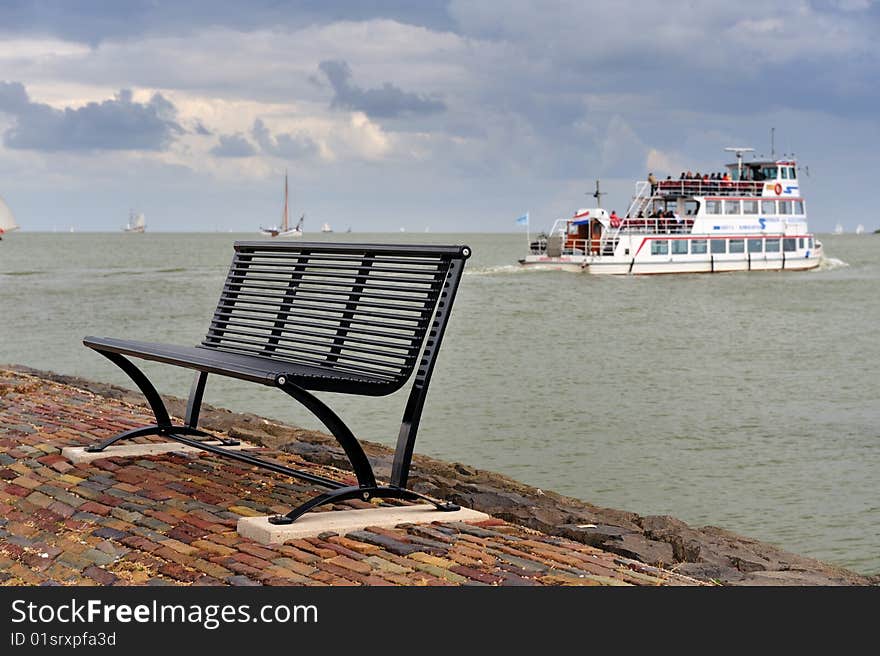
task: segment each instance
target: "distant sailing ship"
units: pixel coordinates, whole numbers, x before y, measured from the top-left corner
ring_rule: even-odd
[[[261,233],[267,236],[274,237],[300,237],[303,235],[304,213],[300,218],[296,225],[292,230],[289,226],[288,178],[286,170],[285,172],[284,185],[284,201],[282,215],[282,220],[280,226],[265,228],[260,226]]]
[[[15,218],[11,210],[1,197],[0,199],[0,240],[2,240],[3,236],[6,232],[10,232],[19,228],[19,227],[16,223]]]
[[[859,235],[863,234],[865,229],[862,223],[857,225],[855,232],[858,236]]]
[[[834,234],[837,235],[843,234],[844,230],[842,224],[838,223],[837,223],[834,230]]]
[[[128,224],[124,228],[124,232],[135,233],[144,233],[146,228],[144,213],[135,213],[134,211],[130,211]]]
[[[324,223],[321,228],[321,232],[326,233],[332,233],[333,231],[329,223]]]

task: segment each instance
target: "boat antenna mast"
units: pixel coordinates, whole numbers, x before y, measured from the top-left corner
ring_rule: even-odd
[[[287,232],[289,228],[289,217],[288,194],[288,174],[287,169],[285,169],[284,190],[284,200],[282,216],[282,232]]]
[[[754,148],[744,147],[726,147],[724,150],[728,152],[734,152],[736,156],[737,160],[738,172],[738,179],[742,179],[742,157],[743,153],[748,152],[754,152]]]
[[[771,127],[770,135],[771,139],[771,158],[775,160],[775,127]]]
[[[605,193],[600,191],[600,181],[598,178],[596,181],[596,186],[595,191],[592,195],[597,201],[597,207],[602,208],[601,198]]]

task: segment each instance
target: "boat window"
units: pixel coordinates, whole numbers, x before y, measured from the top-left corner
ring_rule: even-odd
[[[791,201],[778,201],[779,214],[784,215],[792,214],[791,209]]]
[[[724,200],[724,214],[740,214],[740,200]]]
[[[777,237],[773,239],[765,239],[765,252],[779,252],[780,248],[780,241]]]
[[[731,239],[729,242],[729,253],[744,253],[745,244],[743,239]]]
[[[762,252],[762,239],[748,239],[748,253],[758,253]]]
[[[788,179],[788,177],[789,167],[781,167],[780,171],[782,180],[783,179]]]
[[[783,241],[783,251],[788,252],[792,252],[796,251],[796,238],[784,238]]]
[[[743,214],[758,214],[758,200],[742,200],[742,206]]]
[[[672,254],[688,254],[688,245],[686,240],[682,239],[676,239],[671,242],[672,244],[671,250]]]
[[[765,167],[762,169],[762,173],[765,179],[777,179],[777,167]]]
[[[652,240],[651,247],[651,255],[668,255],[668,240]]]
[[[794,201],[794,214],[804,215],[804,209],[804,205],[803,201],[799,200],[798,201]]]
[[[789,170],[789,178],[793,180],[797,178],[796,172],[796,168],[794,167],[790,167]]]
[[[809,238],[808,239],[808,246],[811,250],[814,246],[813,241],[813,238],[811,237]]]
[[[721,214],[721,201],[717,200],[706,200],[706,208],[707,214]]]
[[[798,241],[798,247],[799,249],[803,249],[805,245],[805,241],[804,238],[799,238]]]
[[[690,250],[691,254],[705,254],[707,251],[707,241],[703,239],[697,239],[695,240],[691,240],[690,246]]]
[[[776,214],[775,201],[771,200],[761,200],[761,212],[764,214]]]
[[[726,253],[726,240],[722,239],[712,239],[711,242],[711,253],[716,254],[722,254]]]
[[[684,203],[685,215],[689,216],[696,215],[699,209],[699,202],[694,200],[685,200]]]

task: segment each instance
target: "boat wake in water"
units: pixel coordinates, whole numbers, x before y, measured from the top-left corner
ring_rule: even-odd
[[[850,266],[848,263],[833,257],[825,257],[823,256],[816,270],[819,271],[827,271]]]
[[[526,268],[516,265],[498,265],[496,266],[491,266],[470,270],[466,270],[463,275],[466,276],[478,276],[502,274],[514,274],[519,275],[552,271],[552,269],[530,268]]]

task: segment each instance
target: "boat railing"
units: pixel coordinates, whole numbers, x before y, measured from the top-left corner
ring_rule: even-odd
[[[761,196],[765,182],[755,181],[713,180],[699,179],[681,179],[679,180],[661,180],[656,183],[656,195],[661,196],[685,197],[692,196]]]
[[[693,224],[693,217],[651,217],[647,218],[629,218],[623,219],[620,229],[621,232],[631,234],[682,234],[691,232]]]
[[[641,212],[645,212],[649,205],[652,192],[648,181],[637,181],[635,185],[635,193],[632,201],[625,215],[628,216],[635,216]]]
[[[589,254],[591,241],[590,239],[580,239],[566,238],[561,250],[561,255],[584,255]],[[596,240],[596,244],[598,245],[598,240]]]

